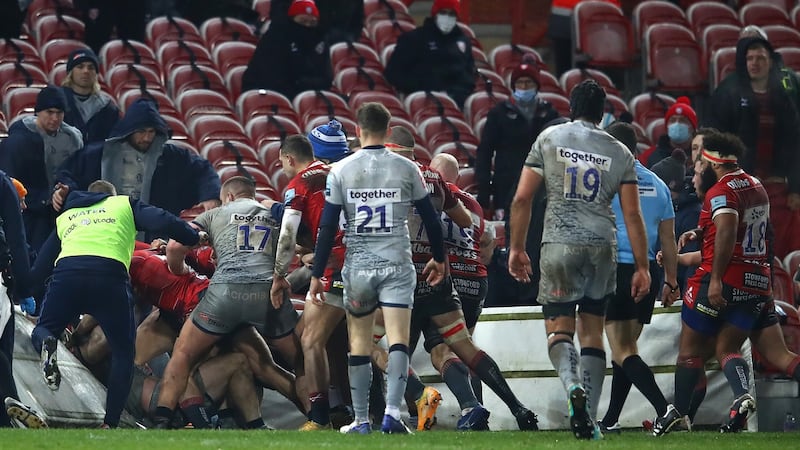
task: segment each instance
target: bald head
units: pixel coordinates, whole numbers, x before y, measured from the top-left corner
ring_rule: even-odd
[[[431,160],[430,167],[440,172],[446,182],[453,183],[457,181],[459,174],[459,165],[457,159],[451,154],[442,153],[437,155]]]

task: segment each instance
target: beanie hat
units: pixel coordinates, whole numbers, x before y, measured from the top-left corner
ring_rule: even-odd
[[[694,110],[691,106],[691,102],[689,98],[681,95],[676,101],[667,111],[665,115],[665,123],[668,123],[671,117],[676,114],[681,115],[687,118],[696,130],[698,124],[696,112]]]
[[[67,59],[66,66],[67,74],[76,66],[81,63],[86,62],[90,62],[94,65],[95,71],[99,71],[99,62],[97,57],[91,49],[87,48],[81,48],[72,51],[69,55]]]
[[[18,180],[14,177],[10,178],[18,194],[18,197],[21,199],[25,198],[28,192],[24,185]]]
[[[455,11],[456,15],[460,15],[460,0],[434,0],[431,11],[431,16],[435,16],[440,10],[451,10]]]
[[[319,159],[327,160],[333,162],[337,161],[349,154],[349,150],[345,133],[342,130],[342,124],[336,120],[331,120],[328,124],[319,126],[315,128],[308,134],[308,138],[312,145],[314,156]]]
[[[294,0],[291,4],[288,10],[288,16],[292,17],[303,14],[313,15],[314,17],[319,18],[319,12],[314,0]]]
[[[680,149],[675,149],[672,153],[670,157],[664,159],[655,164],[651,169],[669,188],[672,192],[680,192],[683,188],[686,171],[686,155],[684,151]]]
[[[66,99],[62,90],[58,87],[51,85],[42,88],[37,97],[34,112],[38,113],[38,112],[52,108],[64,111],[66,108]]]
[[[520,65],[513,69],[511,75],[511,85],[513,86],[519,78],[526,76],[532,78],[537,85],[538,89],[540,86],[540,79],[539,77],[540,71],[535,57],[529,53],[523,55]]]
[[[605,131],[625,145],[634,156],[637,152],[637,138],[635,130],[631,124],[620,121],[615,121],[606,128]]]

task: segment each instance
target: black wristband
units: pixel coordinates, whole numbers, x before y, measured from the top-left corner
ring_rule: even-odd
[[[670,288],[670,292],[673,293],[674,293],[679,290],[679,285],[674,285],[676,286],[671,285],[669,282],[665,281],[664,284],[668,287]]]

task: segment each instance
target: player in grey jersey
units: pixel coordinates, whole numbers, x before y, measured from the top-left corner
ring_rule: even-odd
[[[277,244],[279,223],[268,209],[255,200],[255,183],[249,179],[236,176],[223,183],[220,195],[223,206],[205,212],[196,218],[191,225],[207,232],[218,258],[217,267],[204,296],[182,328],[165,371],[155,414],[156,427],[166,427],[169,423],[178,399],[185,390],[190,371],[202,356],[224,336],[235,333],[234,346],[247,357],[255,376],[264,384],[273,387],[296,404],[303,413],[306,409],[299,399],[308,397],[296,394],[294,376],[276,365],[262,336],[272,339],[292,338],[297,316],[290,302],[284,300],[281,309],[273,309],[269,295]],[[185,255],[189,248],[171,240],[167,246],[167,261],[171,272],[181,274],[188,270],[184,262]]]
[[[542,303],[550,358],[568,392],[570,425],[577,439],[599,439],[603,436],[595,422],[606,364],[602,333],[607,299],[616,289],[616,249],[615,222],[611,207],[612,198],[618,192],[636,266],[631,283],[631,295],[637,302],[649,291],[650,277],[645,228],[640,209],[636,174],[632,155],[619,141],[597,127],[604,113],[605,92],[595,81],[587,80],[578,85],[571,94],[572,122],[551,127],[540,134],[528,155],[512,205],[509,271],[517,281],[530,282],[531,262],[525,251],[525,240],[530,222],[532,199],[544,180],[547,196],[540,262],[541,276],[538,302]],[[580,359],[572,341],[576,328],[576,306],[580,320]]]
[[[388,132],[389,111],[380,103],[366,103],[357,110],[358,131],[363,147],[359,152],[333,166],[327,179],[326,202],[321,218],[309,295],[311,301],[324,301],[321,279],[337,231],[340,212],[344,210],[346,220],[345,237],[346,249],[343,276],[345,304],[350,342],[349,373],[355,421],[340,430],[346,433],[369,433],[368,396],[372,371],[370,357],[373,347],[372,339],[376,308],[381,307],[389,346],[386,408],[381,428],[384,433],[409,433],[400,419],[400,407],[408,375],[410,321],[416,277],[412,262],[407,218],[412,204],[420,211],[435,255],[424,268],[430,284],[437,285],[443,278],[445,257],[439,217],[430,200],[420,171],[414,163],[387,150],[384,146]]]

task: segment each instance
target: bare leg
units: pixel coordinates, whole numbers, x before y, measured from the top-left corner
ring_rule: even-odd
[[[173,353],[166,368],[162,382],[162,386],[157,405],[161,407],[166,407],[173,411],[186,388],[191,369],[202,356],[219,340],[219,336],[206,333],[196,326],[191,320],[186,320],[174,347]]]
[[[137,329],[135,347],[135,357],[134,364],[138,366],[143,366],[155,357],[171,350],[175,342],[177,335],[171,327],[161,320],[158,320],[160,316],[160,310],[154,309],[148,317],[141,323]]]

